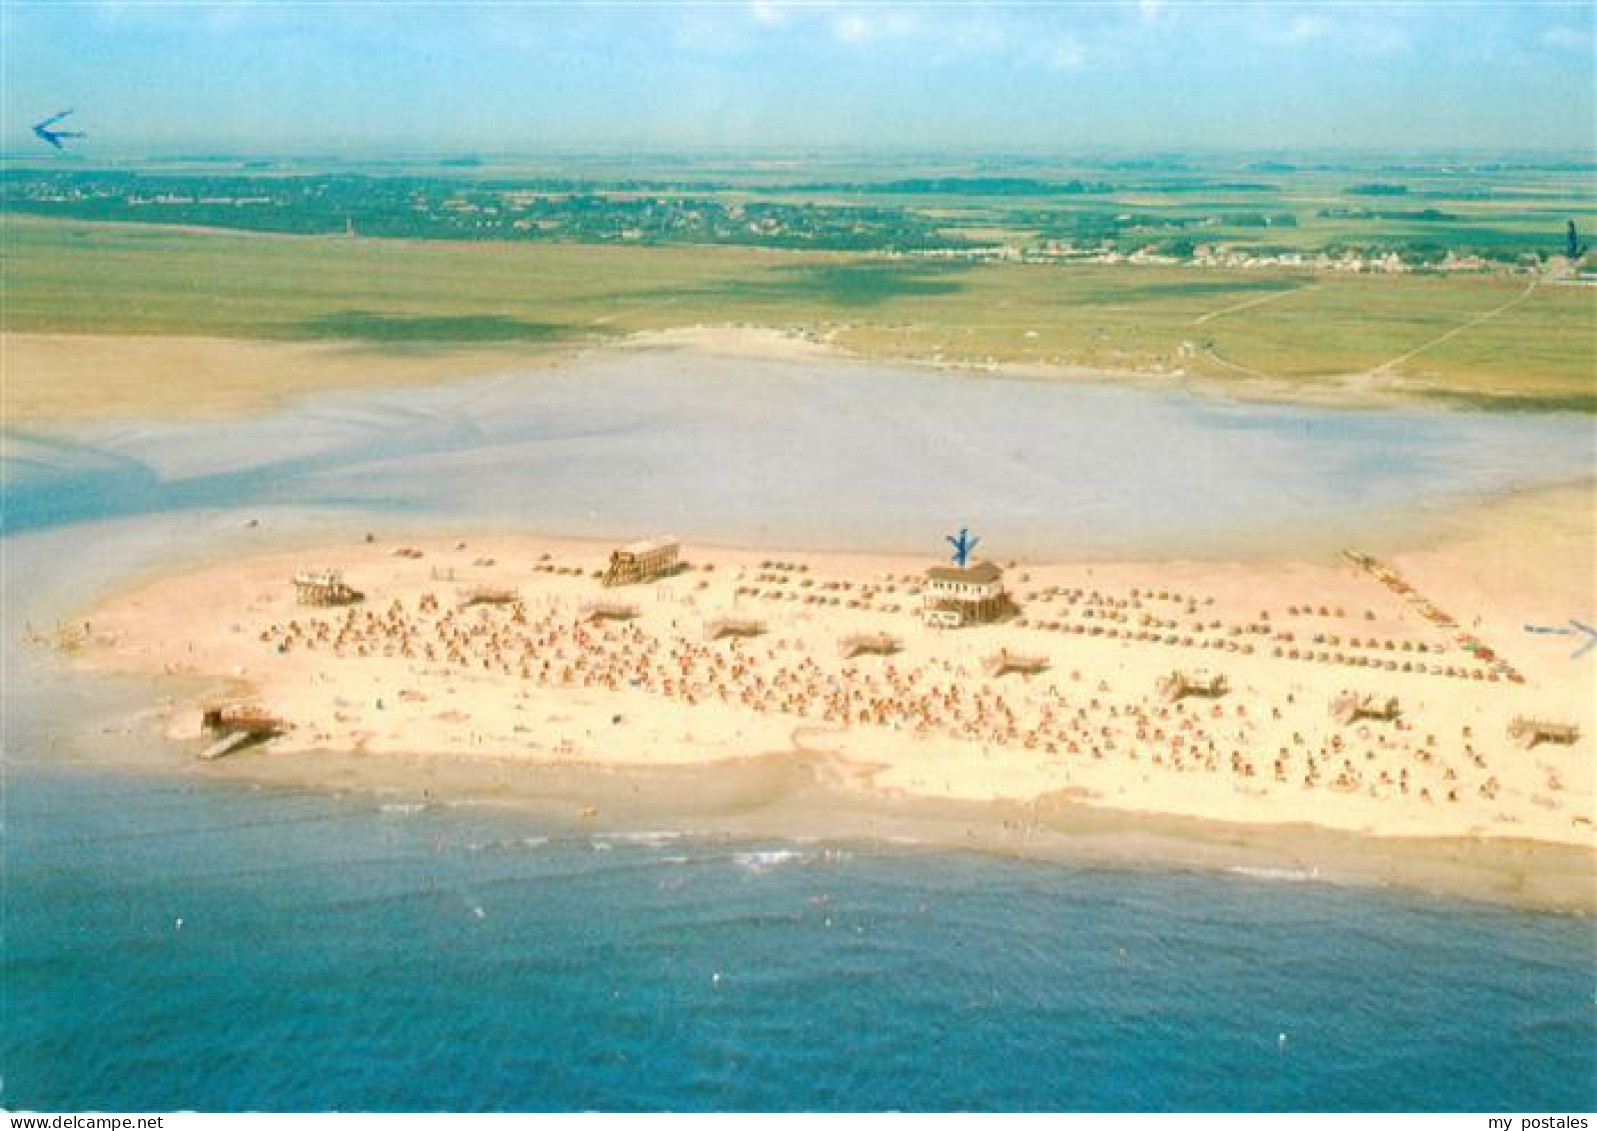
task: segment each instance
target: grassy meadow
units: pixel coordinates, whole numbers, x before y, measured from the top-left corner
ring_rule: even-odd
[[[1597,408],[1597,288],[1546,282],[1533,286],[1526,276],[1382,276],[1122,264],[955,262],[727,247],[425,241],[260,235],[8,217],[1,219],[5,284],[4,329],[11,334],[180,336],[342,346],[378,357],[491,348],[550,350],[683,325],[740,323],[812,332],[866,356],[976,364],[1082,365],[1120,370],[1181,371],[1224,382],[1269,383],[1279,395],[1386,389],[1508,407]]]

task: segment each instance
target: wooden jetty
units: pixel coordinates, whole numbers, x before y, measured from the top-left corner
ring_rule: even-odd
[[[984,660],[984,670],[989,677],[996,678],[1012,673],[1016,674],[1031,675],[1039,673],[1048,667],[1048,657],[1037,654],[1022,654],[1011,652],[1004,648]]]
[[[512,604],[519,600],[517,589],[483,585],[467,588],[460,595],[460,608],[466,608],[478,605],[505,605]]]
[[[1156,685],[1158,693],[1166,702],[1174,702],[1188,696],[1215,698],[1225,695],[1229,689],[1227,678],[1222,674],[1199,669],[1191,672],[1176,670],[1159,680]]]
[[[1395,721],[1402,712],[1397,697],[1381,697],[1375,694],[1359,693],[1349,690],[1341,693],[1331,703],[1331,714],[1343,727],[1362,720],[1388,722]]]
[[[902,641],[898,637],[888,633],[861,633],[844,637],[838,644],[839,655],[846,659],[852,659],[862,655],[892,655],[902,650]]]
[[[1518,716],[1513,719],[1508,728],[1509,737],[1527,750],[1545,742],[1561,745],[1572,745],[1579,741],[1579,725]]]
[[[601,621],[627,621],[637,618],[640,614],[640,608],[636,604],[614,601],[595,601],[583,606],[581,619],[588,622]]]
[[[215,741],[198,755],[203,760],[214,760],[235,752],[245,746],[275,738],[290,729],[287,722],[254,706],[231,705],[206,708],[202,717],[202,730]]]
[[[744,638],[753,637],[763,634],[767,628],[762,620],[747,618],[723,617],[708,622],[705,627],[705,640],[712,641],[730,636]]]

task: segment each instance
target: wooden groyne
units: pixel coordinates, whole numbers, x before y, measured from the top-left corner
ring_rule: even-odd
[[[246,706],[222,706],[205,709],[201,729],[215,740],[198,755],[203,760],[215,760],[253,744],[274,738],[289,730],[289,723],[254,707]]]

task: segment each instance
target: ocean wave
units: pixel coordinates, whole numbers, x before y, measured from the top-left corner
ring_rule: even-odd
[[[687,831],[674,830],[610,831],[604,835],[608,840],[632,846],[653,847],[663,847],[681,840],[691,835]]]
[[[1316,882],[1322,879],[1318,868],[1296,869],[1259,866],[1235,865],[1224,870],[1228,873],[1258,880],[1282,882]]]
[[[793,865],[804,866],[837,863],[847,855],[839,850],[831,849],[816,851],[793,849],[767,849],[735,853],[732,857],[732,863],[737,867],[752,874],[762,874],[777,868]]]
[[[429,806],[425,803],[410,803],[392,802],[380,804],[379,808],[380,812],[387,815],[408,816],[425,811]]]

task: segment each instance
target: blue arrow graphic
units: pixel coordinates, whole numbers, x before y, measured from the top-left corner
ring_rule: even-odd
[[[1543,635],[1576,636],[1583,633],[1587,638],[1571,655],[1571,659],[1577,659],[1597,648],[1597,629],[1582,621],[1572,618],[1568,621],[1568,626],[1548,626],[1526,623],[1523,629],[1528,633]]]

